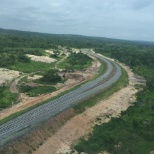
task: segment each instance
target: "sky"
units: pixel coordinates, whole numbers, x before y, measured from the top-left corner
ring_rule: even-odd
[[[0,0],[0,28],[39,32],[57,34],[76,34],[90,36],[95,36],[113,38],[131,40],[137,40],[154,41],[154,0]]]

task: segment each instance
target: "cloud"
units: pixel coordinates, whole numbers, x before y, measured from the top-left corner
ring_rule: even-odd
[[[154,24],[153,18],[154,12],[154,1],[152,0],[103,0],[99,0],[95,1],[91,0],[58,0],[54,1],[48,0],[35,0],[31,1],[23,0],[1,0],[0,11],[0,27],[5,28],[34,31],[42,32],[55,33],[60,33],[89,35],[107,37],[112,37],[125,39],[129,39],[154,40],[154,34],[153,30]]]
[[[147,8],[154,4],[154,1],[152,0],[141,0],[139,1],[133,1],[132,4],[133,4],[132,7],[134,10],[139,10]]]

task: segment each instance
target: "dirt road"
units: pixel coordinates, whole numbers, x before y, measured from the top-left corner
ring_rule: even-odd
[[[69,52],[67,55],[60,60],[55,64],[55,69],[58,69],[58,65],[66,59],[69,55]]]
[[[21,76],[17,78],[11,83],[10,87],[10,91],[13,93],[18,93],[18,90],[17,85],[20,79],[24,77],[25,76]]]

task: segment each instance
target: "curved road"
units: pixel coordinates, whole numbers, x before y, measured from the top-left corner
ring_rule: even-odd
[[[31,129],[35,127],[40,124],[40,122],[44,121],[56,115],[60,112],[80,102],[93,96],[109,87],[119,79],[122,73],[121,68],[115,63],[108,60],[102,56],[98,54],[91,53],[84,51],[83,52],[85,53],[94,56],[99,59],[106,63],[107,68],[105,73],[96,79],[85,84],[81,86],[77,89],[70,92],[56,99],[38,107],[4,124],[0,126],[0,146],[4,145],[8,142],[26,133]],[[115,72],[114,74],[112,73]]]

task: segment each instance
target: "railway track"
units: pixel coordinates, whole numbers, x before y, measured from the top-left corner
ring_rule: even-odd
[[[4,124],[0,126],[0,146],[2,146],[14,139],[26,133],[31,129],[34,128],[43,121],[44,121],[56,115],[60,112],[78,103],[93,96],[109,87],[119,79],[122,73],[121,68],[115,63],[108,60],[102,56],[98,54],[91,53],[84,51],[83,50],[84,53],[89,54],[99,59],[105,63],[106,65],[106,70],[104,74],[100,76],[96,79],[85,84],[81,86],[77,89],[70,92],[56,99],[38,107]],[[114,70],[114,74],[113,74],[113,70]]]

